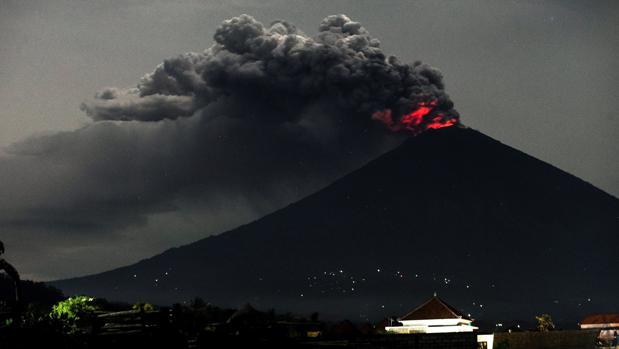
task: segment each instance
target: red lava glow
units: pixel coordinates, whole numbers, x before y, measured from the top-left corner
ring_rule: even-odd
[[[384,124],[391,130],[395,132],[402,131],[408,131],[416,134],[428,129],[437,129],[452,126],[458,123],[457,118],[450,116],[448,116],[444,113],[438,113],[431,115],[434,108],[438,103],[435,99],[427,102],[419,102],[416,109],[409,113],[401,117],[398,121],[394,121],[391,109],[386,109],[376,112],[372,115],[372,119],[380,121]]]

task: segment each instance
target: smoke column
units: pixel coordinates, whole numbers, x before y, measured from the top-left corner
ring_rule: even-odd
[[[17,261],[26,273],[60,277],[56,270],[66,270],[71,261],[79,260],[80,273],[99,271],[88,266],[112,266],[109,261],[126,257],[113,246],[126,246],[140,256],[150,255],[164,249],[238,226],[307,196],[394,147],[412,133],[458,123],[458,115],[445,91],[440,72],[422,63],[405,64],[381,51],[379,43],[362,25],[343,15],[328,16],[321,22],[314,37],[305,34],[288,22],[276,21],[266,26],[246,14],[224,21],[214,34],[214,43],[202,53],[186,53],[164,61],[130,88],[105,87],[80,106],[93,121],[79,129],[30,137],[9,147],[0,161],[0,226],[6,233],[3,237],[23,259]]]
[[[458,115],[446,93],[440,72],[423,63],[404,64],[394,57],[385,55],[380,48],[380,43],[360,24],[343,15],[332,15],[323,20],[315,37],[309,37],[288,22],[276,21],[267,27],[246,14],[224,21],[214,35],[215,44],[201,53],[187,53],[163,62],[151,73],[144,76],[135,88],[124,89],[108,88],[98,92],[93,100],[83,104],[82,109],[95,120],[126,120],[155,121],[190,116],[218,103],[217,110],[226,110],[230,116],[241,118],[253,117],[256,113],[265,122],[299,122],[308,106],[318,103],[331,104],[342,112],[354,115],[345,122],[365,124],[367,119],[380,120],[392,131],[404,130],[417,133],[426,129],[453,125],[458,122]],[[239,110],[238,102],[247,107]]]

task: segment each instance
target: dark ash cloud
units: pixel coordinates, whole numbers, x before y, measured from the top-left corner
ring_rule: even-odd
[[[284,21],[276,21],[267,27],[250,16],[243,15],[225,21],[214,34],[215,44],[201,53],[189,53],[167,60],[142,79],[135,89],[106,89],[96,94],[94,100],[84,103],[82,107],[94,120],[129,120],[152,121],[189,116],[212,103],[228,98],[259,110],[266,121],[287,122],[298,122],[307,107],[316,103],[330,103],[344,113],[355,114],[363,123],[369,120],[368,115],[387,108],[395,111],[396,118],[409,111],[421,102],[432,100],[438,102],[435,111],[450,115],[457,115],[449,98],[445,92],[440,71],[422,63],[404,64],[392,56],[387,57],[380,48],[380,43],[360,24],[343,15],[336,15],[325,18],[320,25],[318,35],[310,37],[301,32],[293,25]],[[246,107],[243,112],[232,116],[244,118],[256,114]]]
[[[130,120],[153,121],[157,121],[166,118],[175,118],[179,116],[189,116],[193,114],[196,109],[190,96],[155,94],[152,95],[140,96],[138,88],[122,90],[115,88],[107,88],[95,94],[95,100],[88,104],[84,103],[80,108],[96,121],[105,120],[119,120],[126,121]]]
[[[457,114],[445,92],[440,72],[424,64],[404,64],[382,52],[377,41],[358,23],[343,15],[329,16],[323,20],[315,37],[309,37],[288,22],[276,21],[267,27],[249,16],[243,15],[224,22],[214,34],[215,44],[201,53],[187,53],[165,61],[141,79],[135,88],[105,88],[80,107],[96,122],[77,130],[33,137],[12,145],[0,159],[0,228],[7,232],[5,239],[38,250],[42,241],[19,239],[25,236],[55,235],[67,242],[57,249],[69,249],[73,236],[79,236],[82,251],[102,240],[119,239],[131,242],[130,235],[139,230],[142,237],[164,225],[161,220],[178,221],[169,214],[192,211],[200,231],[209,232],[243,223],[309,194],[398,144],[405,135],[394,135],[372,117],[373,112],[389,108],[399,117],[422,101],[436,101],[436,111],[453,116]],[[184,234],[181,228],[160,234]]]

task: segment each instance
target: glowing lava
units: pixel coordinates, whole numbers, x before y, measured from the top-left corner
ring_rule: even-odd
[[[376,112],[372,115],[372,119],[380,121],[386,125],[391,130],[395,132],[405,130],[416,134],[424,131],[428,129],[437,129],[452,126],[458,124],[458,119],[454,116],[450,116],[443,112],[433,113],[434,108],[439,104],[435,99],[427,102],[423,101],[418,103],[416,108],[411,112],[402,116],[398,121],[394,121],[393,114],[391,109],[386,109]]]
[[[436,105],[436,101],[432,101],[428,102],[419,102],[417,109],[410,113],[405,115],[401,118],[399,122],[404,125],[411,126],[416,126],[420,125],[423,121],[424,117],[429,114]]]

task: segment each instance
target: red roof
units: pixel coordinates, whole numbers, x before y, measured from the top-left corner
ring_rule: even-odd
[[[439,297],[435,296],[430,299],[410,312],[400,318],[401,321],[412,320],[441,319],[463,318],[464,319],[470,320],[468,317],[452,306],[446,303]]]
[[[581,325],[596,324],[600,324],[619,323],[619,314],[593,314],[587,316],[581,321]]]

